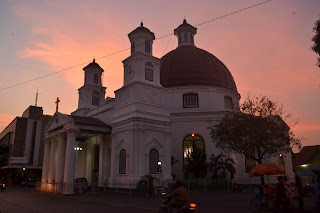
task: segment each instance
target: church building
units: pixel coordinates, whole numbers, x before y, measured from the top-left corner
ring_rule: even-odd
[[[177,48],[160,58],[153,56],[153,42],[156,35],[142,24],[128,34],[131,45],[131,55],[123,61],[124,82],[122,87],[115,91],[115,98],[105,98],[106,87],[102,86],[101,77],[104,70],[94,61],[83,68],[85,77],[83,86],[79,90],[79,97],[78,108],[70,115],[56,112],[49,122],[45,134],[45,142],[42,177],[41,190],[67,194],[74,194],[74,178],[86,178],[91,187],[118,187],[125,188],[134,187],[144,175],[149,174],[161,178],[162,183],[166,184],[172,181],[172,170],[179,180],[184,178],[184,169],[186,162],[186,156],[191,152],[193,142],[206,154],[208,163],[212,153],[216,155],[221,152],[211,140],[208,127],[210,122],[219,122],[226,112],[231,111],[239,104],[240,97],[234,80],[229,70],[220,60],[210,53],[197,47],[194,42],[197,29],[185,21],[173,31],[178,43]],[[246,169],[248,162],[241,154],[227,153],[236,162],[235,166],[237,172],[235,178],[238,183],[248,183],[259,182],[259,178],[249,178]],[[284,155],[284,163],[287,175],[293,177],[290,153]],[[171,169],[171,157],[179,161]]]

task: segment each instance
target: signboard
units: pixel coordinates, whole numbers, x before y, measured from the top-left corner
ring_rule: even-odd
[[[12,164],[27,164],[28,162],[28,161],[27,157],[10,157],[9,161],[11,165]]]

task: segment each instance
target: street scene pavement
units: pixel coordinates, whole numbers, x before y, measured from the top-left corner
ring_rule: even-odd
[[[115,191],[99,192],[87,192],[87,194],[66,196],[39,192],[35,191],[35,188],[27,188],[15,186],[16,187],[10,187],[4,192],[0,194],[0,212],[3,213],[74,213],[100,213],[104,212],[113,213],[125,212],[136,213],[153,213],[158,212],[160,206],[163,200],[161,197],[147,197],[143,195],[131,195],[127,192],[117,193]],[[217,191],[213,192],[190,192],[190,201],[197,203],[197,212],[205,213],[206,212],[221,212],[225,213],[230,212],[272,212],[272,209],[262,210],[250,209],[250,202],[254,197],[254,193],[251,191],[246,191],[238,193],[234,193],[226,191]],[[305,199],[305,207],[304,212],[317,212],[313,207],[313,200],[309,199]],[[299,212],[296,208],[293,212]]]

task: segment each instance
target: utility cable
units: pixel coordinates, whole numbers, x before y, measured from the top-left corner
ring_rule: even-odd
[[[2,88],[0,88],[0,92],[1,91],[14,87],[31,82],[37,80],[51,76],[62,72],[67,71],[73,68],[87,64],[91,62],[92,61],[88,62],[84,62],[67,68],[48,74],[32,79],[22,82],[6,87]],[[239,13],[267,3],[273,1],[271,0],[266,0],[268,1],[261,2],[257,4],[252,5],[248,7],[244,8],[216,18],[200,23],[193,26],[199,26],[204,25],[211,22]],[[96,58],[97,60],[112,56],[131,49],[132,48],[127,48],[120,50],[107,55]],[[175,33],[172,33],[165,35],[155,39],[155,41],[158,40],[165,38],[174,34]],[[145,43],[141,44],[135,45],[135,47],[139,46],[144,44]]]

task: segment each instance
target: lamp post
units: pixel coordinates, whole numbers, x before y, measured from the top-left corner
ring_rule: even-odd
[[[159,159],[158,164],[158,168],[159,182],[159,186],[161,186],[161,182],[162,168],[162,163]]]

